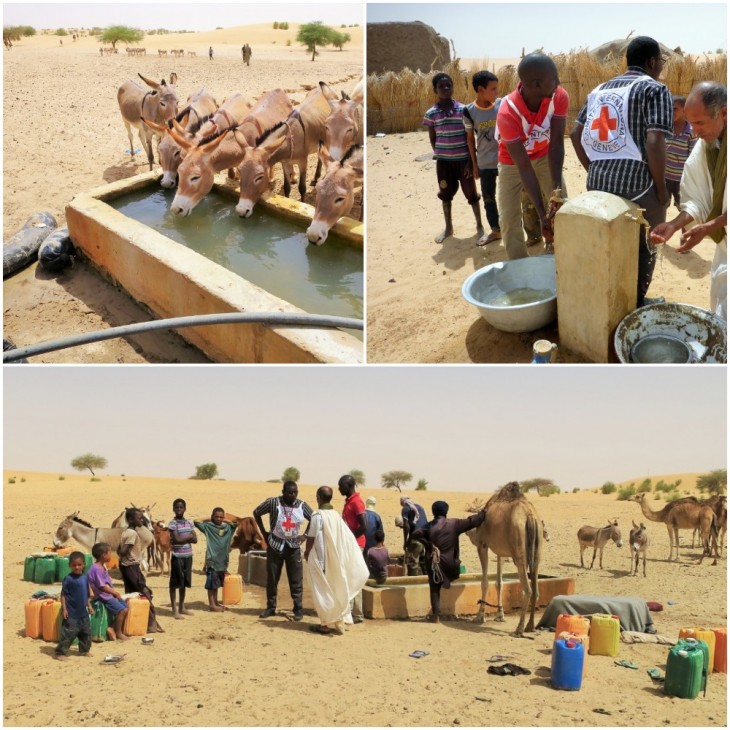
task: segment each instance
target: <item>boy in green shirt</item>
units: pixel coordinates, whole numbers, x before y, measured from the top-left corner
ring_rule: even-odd
[[[236,521],[225,522],[225,512],[223,508],[217,506],[212,512],[210,520],[201,522],[194,521],[194,525],[205,535],[207,544],[206,549],[206,580],[205,587],[208,593],[209,609],[214,612],[221,612],[225,610],[223,604],[218,601],[218,589],[222,587],[228,567],[230,547],[232,539],[238,525]]]

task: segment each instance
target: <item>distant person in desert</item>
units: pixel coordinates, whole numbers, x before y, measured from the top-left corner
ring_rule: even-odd
[[[477,237],[481,239],[484,234],[479,206],[479,197],[476,187],[463,120],[464,104],[453,99],[453,82],[449,74],[439,73],[432,78],[433,89],[437,96],[437,102],[426,111],[422,124],[428,128],[429,137],[436,161],[436,168],[439,190],[437,197],[441,200],[445,223],[445,230],[434,238],[436,243],[443,243],[445,239],[453,235],[452,210],[452,201],[460,186],[474,214],[477,228]]]
[[[498,172],[500,180],[498,200],[502,233],[508,260],[528,257],[523,228],[521,194],[526,191],[537,212],[543,236],[548,243],[547,250],[551,252],[553,237],[552,220],[558,204],[549,203],[553,190],[560,189],[564,198],[568,194],[562,176],[564,153],[563,140],[570,97],[560,85],[556,64],[549,57],[539,53],[525,55],[518,66],[519,83],[517,89],[502,100],[497,119],[499,134]]]
[[[673,95],[673,109],[674,127],[672,136],[667,140],[666,149],[666,170],[665,175],[668,199],[667,203],[673,202],[679,210],[681,201],[680,188],[680,182],[685,163],[693,149],[697,139],[693,132],[692,128],[686,117],[685,108],[686,101],[685,96]]]
[[[208,55],[209,53],[209,60],[212,61],[214,53],[211,45],[209,48]]]
[[[665,63],[658,42],[650,37],[640,36],[630,42],[626,51],[626,72],[596,87],[579,113],[570,137],[579,160],[588,173],[586,185],[589,191],[596,190],[607,192],[637,203],[644,211],[644,216],[653,228],[665,221],[668,202],[666,186],[666,141],[672,134],[674,127],[672,97],[667,87],[658,81]],[[646,299],[646,294],[650,286],[656,261],[655,247],[647,243],[645,228],[639,226],[639,269],[637,287],[637,307],[663,300]]]
[[[681,179],[681,213],[671,221],[654,226],[650,234],[650,241],[655,244],[665,243],[678,231],[694,223],[693,227],[681,235],[678,252],[687,253],[708,235],[717,245],[711,268],[710,309],[727,321],[727,197],[726,193],[727,171],[727,88],[718,82],[701,82],[691,90],[685,106],[687,118],[699,140],[686,162]]]

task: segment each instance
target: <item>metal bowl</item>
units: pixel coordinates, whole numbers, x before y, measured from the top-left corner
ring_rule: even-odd
[[[496,329],[507,332],[529,332],[540,328],[555,320],[557,316],[556,271],[554,256],[536,256],[491,264],[478,270],[469,276],[462,286],[462,294],[465,300],[476,307],[483,318]],[[494,302],[515,291],[524,289],[549,291],[550,295],[536,301],[524,304],[502,304]]]
[[[691,356],[688,362],[705,363],[727,363],[727,323],[709,311],[691,305],[676,303],[661,303],[642,307],[630,313],[619,323],[614,336],[614,346],[618,359],[623,363],[633,362],[632,353],[640,342],[652,336],[659,335],[678,340],[689,349]]]
[[[693,357],[691,348],[683,341],[675,337],[664,334],[651,334],[636,341],[631,350],[631,362],[643,364],[650,363],[686,364],[692,361]]]

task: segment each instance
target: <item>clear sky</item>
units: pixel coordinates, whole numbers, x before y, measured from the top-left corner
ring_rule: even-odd
[[[257,481],[278,478],[288,465],[299,468],[303,484],[334,484],[341,474],[358,467],[366,473],[368,487],[378,487],[382,472],[400,468],[428,481],[432,489],[490,491],[508,481],[542,477],[554,479],[561,488],[587,487],[644,476],[725,468],[727,455],[727,371],[721,367],[466,367],[300,367],[24,366],[4,366],[4,469],[70,473],[70,459],[88,451],[108,458],[108,474],[187,478],[200,463],[216,462],[224,479]]]
[[[367,22],[404,21],[419,20],[431,26],[445,38],[453,40],[457,55],[463,58],[498,58],[519,56],[523,47],[528,52],[541,48],[550,53],[566,52],[580,48],[593,48],[605,42],[627,37],[632,30],[638,35],[649,35],[672,49],[679,46],[686,52],[701,53],[727,48],[727,11],[725,3],[617,3],[606,4],[589,2],[532,4],[517,1],[509,3],[390,3],[368,2]]]
[[[352,2],[268,3],[231,2],[227,3],[189,3],[178,0],[173,2],[129,3],[123,2],[87,3],[3,3],[3,25],[31,25],[39,29],[64,27],[87,28],[121,24],[147,29],[165,28],[169,30],[207,31],[219,27],[230,27],[276,21],[307,22],[318,20],[331,24],[364,24],[363,3]]]

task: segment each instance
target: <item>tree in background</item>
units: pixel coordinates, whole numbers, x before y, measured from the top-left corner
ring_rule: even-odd
[[[79,471],[83,471],[87,469],[91,472],[92,476],[95,476],[94,469],[104,469],[107,465],[107,458],[89,453],[88,453],[75,458],[71,462],[71,467]]]
[[[295,467],[289,467],[284,470],[281,479],[281,483],[289,481],[298,482],[300,478],[300,471]]]
[[[101,43],[110,43],[116,49],[116,43],[120,41],[127,44],[141,42],[144,37],[144,33],[139,29],[127,26],[110,26],[104,29],[97,39]]]
[[[416,491],[426,491],[428,486],[428,482],[425,478],[421,478],[417,483],[417,485],[415,488]]]
[[[539,496],[549,497],[551,494],[560,493],[560,489],[552,480],[544,478],[536,478],[520,482],[520,489],[523,494],[527,494],[531,489],[535,489]]]
[[[296,41],[306,46],[308,52],[312,53],[311,61],[314,61],[317,54],[318,53],[316,49],[317,45],[324,46],[331,43],[334,31],[319,20],[301,25],[297,33]]]
[[[603,495],[607,495],[616,492],[617,488],[613,482],[608,481],[602,485],[601,491]]]
[[[344,33],[333,30],[331,37],[330,44],[336,47],[341,51],[343,50],[343,46],[347,43],[351,41],[351,35],[348,33]]]
[[[202,465],[196,466],[196,472],[195,476],[190,478],[197,480],[210,480],[216,478],[218,474],[218,468],[216,463],[208,463]]]
[[[348,472],[353,478],[355,480],[356,486],[361,487],[365,486],[366,479],[365,475],[363,471],[358,469],[353,469]]]
[[[698,488],[701,493],[707,492],[710,496],[725,494],[727,486],[727,469],[719,469],[699,476],[696,483]]]
[[[36,30],[31,26],[7,26],[3,28],[3,40],[17,41],[26,36],[32,36],[36,35]]]
[[[387,489],[394,488],[400,492],[402,491],[401,487],[413,479],[412,474],[405,471],[398,470],[394,470],[381,474],[381,486]]]

